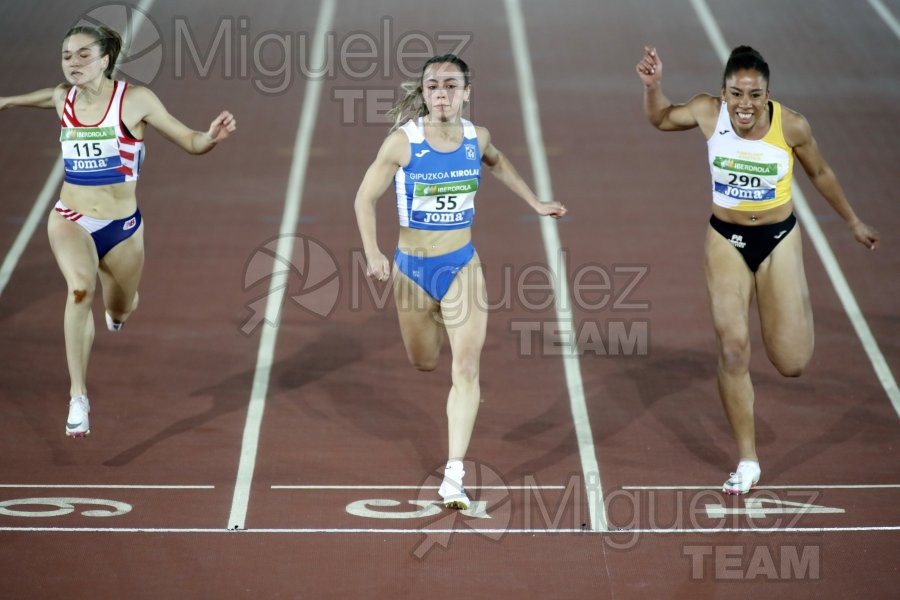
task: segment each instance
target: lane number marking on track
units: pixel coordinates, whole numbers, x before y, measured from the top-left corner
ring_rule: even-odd
[[[729,515],[745,515],[750,518],[764,518],[769,515],[780,514],[792,514],[796,515],[813,514],[834,514],[845,513],[845,509],[770,498],[751,498],[744,499],[745,508],[732,508],[714,504],[706,504],[706,510],[707,516],[714,519],[723,518]]]
[[[363,518],[386,519],[416,519],[433,517],[439,515],[444,510],[439,501],[433,500],[408,500],[407,504],[419,507],[412,511],[382,510],[378,509],[393,508],[403,506],[400,501],[388,499],[363,499],[349,503],[345,509],[349,514]],[[467,517],[483,519],[493,518],[487,513],[487,501],[472,501],[469,509],[459,512]]]
[[[113,500],[69,497],[60,498],[27,498],[7,500],[0,502],[0,515],[16,517],[37,518],[55,517],[64,516],[76,511],[75,505],[96,505],[104,508],[81,511],[81,515],[91,517],[111,517],[123,515],[131,511],[133,507],[126,503]],[[52,508],[43,510],[23,510],[16,508],[20,506],[34,507],[39,506],[46,506]]]

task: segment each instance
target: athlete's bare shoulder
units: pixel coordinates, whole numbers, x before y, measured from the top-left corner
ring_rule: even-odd
[[[721,107],[721,98],[707,93],[700,93],[691,98],[686,104],[698,125],[707,137],[711,135],[718,119]]]
[[[53,88],[52,101],[55,108],[60,117],[62,117],[63,107],[67,95],[73,86],[67,82],[64,82]]]
[[[410,159],[410,149],[409,138],[407,134],[401,127],[389,133],[383,142],[377,156],[376,161],[397,166],[404,166],[408,164]]]
[[[128,84],[122,99],[126,99],[128,103],[135,104],[135,103],[144,108],[152,104],[160,103],[158,96],[148,88],[140,85]]]
[[[475,126],[480,152],[483,154],[485,150],[491,143],[491,135],[489,131],[486,127],[482,126]]]
[[[781,104],[782,122],[782,130],[785,140],[790,147],[794,147],[801,146],[808,143],[812,138],[812,133],[810,125],[805,117],[800,113]]]

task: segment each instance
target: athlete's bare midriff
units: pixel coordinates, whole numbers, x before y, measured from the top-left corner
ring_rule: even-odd
[[[763,225],[777,223],[781,222],[788,218],[793,211],[793,202],[789,201],[785,203],[767,210],[759,211],[751,211],[730,209],[712,203],[712,214],[724,222],[748,226]]]
[[[136,193],[136,182],[128,182],[105,185],[91,186],[76,185],[64,182],[60,191],[60,198],[66,207],[90,217],[106,220],[113,220],[125,218],[131,216],[137,210]]]
[[[468,244],[471,240],[471,228],[468,227],[443,231],[434,230],[416,229],[405,227],[400,227],[398,247],[403,253],[424,256],[437,256],[452,252]]]

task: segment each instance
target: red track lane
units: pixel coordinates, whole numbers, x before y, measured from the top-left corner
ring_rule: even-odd
[[[665,90],[674,101],[717,88],[721,66],[689,2],[571,0],[562,9],[532,0],[523,3],[554,195],[572,211],[559,225],[570,280],[600,272],[610,275],[609,302],[598,308],[603,293],[584,291],[573,307],[576,327],[598,327],[604,344],[584,343],[580,366],[613,534],[579,531],[588,520],[588,484],[581,469],[562,363],[549,335],[523,339],[516,324],[555,322],[543,292],[522,293],[528,269],[547,263],[538,224],[523,204],[485,172],[474,233],[493,305],[482,367],[483,403],[469,455],[481,465],[474,493],[488,514],[434,512],[436,469],[445,459],[445,403],[449,382],[449,348],[436,373],[422,374],[406,364],[392,301],[380,302],[364,279],[352,204],[357,185],[388,129],[358,111],[349,119],[341,93],[395,91],[400,80],[395,44],[410,32],[471,34],[464,56],[474,69],[472,117],[533,182],[504,4],[468,2],[423,6],[411,0],[339,0],[333,38],[336,48],[355,31],[382,41],[387,17],[392,52],[376,51],[389,76],[351,77],[344,67],[325,82],[307,173],[294,263],[303,264],[303,249],[324,248],[313,265],[324,279],[338,272],[340,292],[284,302],[244,533],[226,532],[260,335],[240,332],[269,281],[254,266],[278,230],[306,80],[295,71],[285,93],[262,94],[258,77],[224,77],[221,60],[205,78],[190,68],[176,79],[175,22],[189,23],[201,52],[207,52],[221,20],[245,17],[250,46],[266,32],[299,32],[310,42],[320,3],[271,2],[253,12],[237,1],[198,5],[157,0],[150,11],[163,36],[165,62],[152,87],[176,116],[199,130],[223,107],[237,114],[239,133],[206,157],[189,157],[153,133],[139,191],[148,247],[140,309],[121,336],[99,327],[91,361],[92,435],[76,442],[62,436],[67,381],[60,323],[65,290],[41,224],[0,300],[0,418],[7,425],[0,484],[182,485],[194,488],[0,488],[0,506],[19,511],[50,508],[3,501],[51,497],[125,502],[131,510],[108,518],[81,514],[120,506],[76,504],[72,513],[34,518],[0,512],[0,528],[117,528],[117,532],[2,530],[3,594],[18,598],[313,598],[336,597],[407,598],[628,598],[855,597],[862,583],[871,597],[892,597],[900,541],[899,518],[896,486],[898,420],[808,238],[804,250],[816,322],[817,352],[804,378],[785,380],[767,363],[755,325],[752,345],[764,487],[741,499],[715,491],[734,462],[733,442],[716,394],[714,345],[702,272],[702,239],[708,215],[708,176],[701,134],[662,135],[645,123],[634,68],[644,42],[656,43],[665,64]],[[900,325],[895,304],[900,263],[891,233],[900,229],[895,203],[898,125],[889,116],[899,101],[900,43],[867,4],[764,2],[751,11],[735,0],[711,6],[727,43],[756,45],[772,66],[772,96],[804,114],[860,216],[882,231],[883,247],[874,254],[858,245],[800,173],[798,179],[890,366],[900,365]],[[51,111],[0,112],[0,189],[4,189],[0,249],[10,248],[59,151]],[[55,45],[66,28],[95,3],[44,2],[39,9],[18,0],[0,9],[0,69],[9,74],[0,93],[18,93],[59,81]],[[610,328],[637,326],[649,331],[647,352],[613,351]],[[379,240],[386,255],[393,251],[397,229],[390,192],[380,201]],[[301,278],[291,277],[289,294],[305,291]],[[294,46],[294,61],[308,60],[308,48]],[[269,44],[264,60],[279,61],[279,48]],[[684,489],[635,489],[631,486],[688,486]],[[521,529],[569,531],[526,535]],[[884,2],[898,17],[900,3]]]

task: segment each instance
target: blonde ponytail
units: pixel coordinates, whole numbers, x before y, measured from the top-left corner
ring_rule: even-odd
[[[393,132],[409,119],[415,119],[428,113],[427,108],[425,104],[420,81],[410,80],[401,84],[401,88],[404,92],[404,96],[393,106],[387,114],[393,123],[391,130]]]

